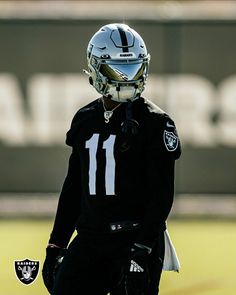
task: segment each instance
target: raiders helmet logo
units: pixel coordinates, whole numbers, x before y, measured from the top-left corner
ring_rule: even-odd
[[[172,132],[171,132],[164,130],[164,136],[163,134],[164,140],[164,142],[167,150],[171,152],[176,150],[178,146],[178,137]]]
[[[27,259],[23,260],[14,261],[14,266],[16,275],[20,282],[26,285],[28,285],[34,282],[38,274],[39,270],[39,261],[35,261]]]

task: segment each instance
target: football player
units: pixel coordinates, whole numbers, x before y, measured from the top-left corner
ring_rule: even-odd
[[[50,294],[57,295],[107,295],[158,295],[159,282],[163,266],[165,244],[164,235],[167,218],[172,206],[174,191],[174,171],[175,161],[180,155],[180,144],[174,122],[165,112],[149,100],[141,96],[147,79],[150,58],[143,40],[137,32],[125,24],[110,24],[102,27],[91,39],[88,45],[87,55],[89,82],[101,96],[78,111],[72,121],[71,127],[67,134],[66,144],[72,148],[67,175],[60,196],[53,228],[46,251],[46,258],[43,268],[43,280]],[[69,245],[70,238],[76,229],[78,234]]]

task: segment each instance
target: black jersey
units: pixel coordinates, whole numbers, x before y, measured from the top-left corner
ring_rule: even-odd
[[[73,148],[69,163],[68,173],[61,192],[54,227],[49,241],[63,247],[67,245],[74,230],[82,231],[99,234],[108,233],[112,234],[122,229],[129,230],[134,229],[138,231],[137,242],[145,244],[150,243],[155,239],[159,231],[165,229],[165,222],[172,206],[174,190],[174,162],[180,155],[180,144],[174,123],[167,114],[150,101],[140,97],[132,103],[133,119],[138,122],[138,134],[128,136],[122,130],[122,125],[126,118],[126,103],[122,103],[114,112],[108,123],[105,122],[103,105],[101,99],[96,100],[79,110],[73,119],[70,129],[67,134],[66,143]]]

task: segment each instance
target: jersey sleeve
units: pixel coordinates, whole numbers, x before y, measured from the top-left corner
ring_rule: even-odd
[[[68,245],[70,239],[75,229],[78,218],[80,214],[80,210],[81,204],[80,200],[81,192],[80,167],[80,163],[78,154],[73,150],[69,160],[68,172],[63,185],[59,199],[56,215],[52,232],[50,238],[49,243],[52,243],[64,248]]]
[[[76,135],[78,134],[80,126],[82,119],[81,120],[80,109],[75,115],[72,120],[71,126],[69,130],[66,135],[66,145],[73,147],[75,144]]]
[[[150,150],[154,150],[158,153],[160,153],[168,157],[174,158],[176,160],[180,157],[181,153],[181,145],[177,130],[177,129],[174,122],[168,115],[164,113],[165,114],[161,114],[159,120],[155,119],[150,120],[148,129],[147,134],[148,134],[147,139],[147,149]]]
[[[172,207],[174,195],[174,182],[175,160],[180,157],[181,151],[180,143],[174,122],[170,119],[167,115],[163,114],[160,121],[153,120],[150,124],[151,125],[148,138],[145,156],[146,158],[146,179],[147,185],[146,196],[149,200],[147,204],[145,215],[142,221],[141,229],[136,242],[152,247],[160,231],[165,229],[165,223]]]
[[[59,199],[55,220],[52,232],[50,238],[49,242],[57,245],[61,247],[65,247],[67,246],[72,235],[77,226],[77,222],[80,216],[81,212],[81,194],[82,190],[81,179],[81,166],[79,153],[78,140],[80,135],[81,127],[86,120],[89,120],[92,116],[98,105],[98,100],[96,100],[82,108],[77,111],[72,120],[70,129],[67,133],[66,138],[66,144],[72,148],[72,152],[69,161],[69,165],[67,175],[64,181]]]

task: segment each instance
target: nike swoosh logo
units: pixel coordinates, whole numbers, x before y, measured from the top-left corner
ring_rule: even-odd
[[[168,122],[166,124],[167,127],[176,127]]]

